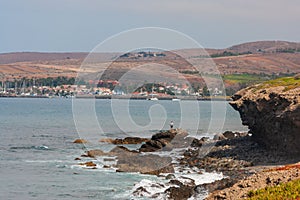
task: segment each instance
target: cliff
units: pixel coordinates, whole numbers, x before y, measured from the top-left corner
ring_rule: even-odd
[[[265,145],[267,149],[278,151],[278,152],[300,157],[300,104],[300,80],[299,75],[294,77],[290,77],[269,81],[265,83],[246,88],[238,92],[232,97],[233,101],[229,103],[233,108],[239,111],[243,124],[248,126],[250,131],[249,132],[253,134],[253,139],[260,144]]]

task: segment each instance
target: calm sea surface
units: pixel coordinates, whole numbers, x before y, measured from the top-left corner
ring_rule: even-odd
[[[12,99],[0,98],[0,199],[77,199],[129,199],[134,185],[142,180],[156,180],[156,177],[129,173],[116,173],[112,170],[106,169],[84,169],[78,166],[78,162],[73,159],[79,157],[86,150],[84,146],[71,143],[77,138],[93,138],[136,136],[149,136],[161,129],[168,129],[168,124],[172,119],[175,123],[175,127],[180,127],[186,129],[192,134],[199,137],[206,135],[210,136],[221,128],[223,131],[227,130],[244,131],[248,130],[241,123],[238,113],[232,109],[229,105],[225,105],[226,109],[226,117],[224,127],[222,111],[224,107],[224,102],[197,102],[199,107],[195,106],[195,102],[189,101],[174,102],[170,101],[159,101],[155,102],[140,100],[133,101],[117,100],[112,105],[110,100],[95,100],[95,110],[98,122],[101,128],[96,135],[94,125],[89,118],[93,115],[82,111],[82,116],[78,116],[79,135],[73,119],[72,104],[72,99]],[[76,103],[84,105],[91,100],[82,99]],[[81,113],[79,105],[75,113]],[[209,123],[213,117],[213,123]],[[91,137],[88,133],[93,133]]]

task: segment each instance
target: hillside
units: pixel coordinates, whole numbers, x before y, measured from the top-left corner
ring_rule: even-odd
[[[258,52],[271,52],[282,51],[290,49],[300,50],[300,43],[291,42],[285,41],[259,41],[257,42],[250,42],[242,44],[231,46],[233,47],[228,48],[228,50],[239,53],[245,52],[249,51],[253,53]]]
[[[300,72],[300,43],[287,42],[281,41],[262,41],[258,42],[253,42],[237,45],[224,49],[207,49],[207,51],[213,59],[221,74],[225,75],[232,74],[244,74],[242,73],[261,75],[288,74]],[[10,53],[0,54],[0,79],[7,80],[18,79],[24,77],[31,78],[56,77],[60,76],[75,77],[80,70],[81,63],[88,54],[86,53],[43,53],[26,52],[22,53]],[[116,67],[110,67],[110,71],[106,71],[106,78],[113,79],[118,79],[123,72],[132,69],[137,66],[154,63],[170,66],[174,69],[183,73],[186,78],[193,81],[199,81],[199,77],[196,73],[194,68],[176,54],[178,52],[186,57],[201,68],[206,73],[211,74],[213,72],[206,68],[208,60],[207,55],[200,55],[197,49],[176,50],[175,53],[165,52],[166,56],[160,57],[128,57],[118,58],[112,65]],[[96,54],[100,62],[90,69],[90,72],[98,73],[102,70],[100,66],[106,63],[110,60],[114,60],[118,54],[110,53]],[[144,71],[140,71],[141,74],[155,73],[150,67]],[[236,84],[235,80],[228,79],[226,84]]]

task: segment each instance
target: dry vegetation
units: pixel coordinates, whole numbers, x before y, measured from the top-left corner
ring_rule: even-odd
[[[222,55],[212,58],[222,75],[247,73],[250,74],[259,74],[298,73],[300,72],[300,54],[298,51],[300,47],[299,43],[273,41],[259,42],[247,43],[231,47],[227,49],[220,50],[208,49],[207,52],[211,55]],[[75,77],[80,70],[80,65],[88,53],[9,53],[7,54],[0,54],[0,78],[13,79],[23,77],[34,77],[38,78],[49,77],[56,77],[60,76]],[[189,80],[194,81],[199,81],[199,75],[195,73],[195,69],[191,65],[174,53],[167,53],[167,56],[163,58],[157,58],[147,59],[143,58],[133,59],[119,59],[115,60],[109,71],[106,71],[106,75],[111,79],[117,79],[123,72],[144,64],[155,63],[168,66],[180,72],[184,72],[184,76]],[[215,71],[209,68],[210,60],[204,52],[196,49],[177,50],[180,55],[184,55],[190,61],[201,69],[203,73],[214,73]],[[102,64],[117,57],[117,54],[109,53],[104,54],[98,54],[97,56]],[[90,72],[98,72],[104,69],[100,67],[95,66],[90,68]],[[143,74],[156,73],[149,68],[139,72]],[[161,72],[165,77],[169,74],[163,71]],[[226,56],[221,56],[227,51]],[[296,51],[289,52],[291,49]],[[198,52],[203,53],[201,56]],[[282,50],[290,50],[287,52]],[[229,80],[228,84],[232,84]]]

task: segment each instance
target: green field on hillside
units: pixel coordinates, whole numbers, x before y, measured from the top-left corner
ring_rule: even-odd
[[[224,75],[222,76],[224,81],[229,81],[236,84],[237,83],[245,84],[250,83],[259,83],[268,80],[270,80],[271,77],[266,75],[254,74],[230,74],[228,75]]]

